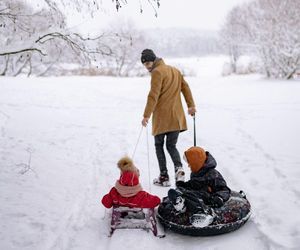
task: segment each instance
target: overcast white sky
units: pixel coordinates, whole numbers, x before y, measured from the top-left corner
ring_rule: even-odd
[[[237,5],[250,1],[251,0],[160,0],[161,5],[158,10],[158,17],[155,17],[155,13],[148,1],[149,0],[141,0],[144,10],[142,14],[140,13],[139,0],[127,0],[128,3],[125,5],[117,12],[111,0],[102,0],[103,4],[102,9],[93,19],[88,16],[83,18],[77,15],[73,15],[70,19],[70,26],[76,26],[85,31],[93,32],[101,27],[107,26],[111,20],[120,20],[120,22],[125,19],[128,18],[132,19],[139,28],[154,28],[181,27],[202,29],[209,30],[218,30],[224,21],[226,15],[231,8]]]

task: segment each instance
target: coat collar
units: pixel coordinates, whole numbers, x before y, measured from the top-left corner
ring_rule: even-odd
[[[165,65],[165,64],[163,60],[164,59],[158,58],[156,58],[152,67],[151,72],[157,67],[160,66]]]
[[[194,173],[192,171],[191,176],[192,177],[201,177],[205,175],[206,173],[212,169],[216,168],[217,164],[217,163],[213,156],[208,152],[207,153],[207,159],[205,163],[204,164],[204,165],[198,172]]]

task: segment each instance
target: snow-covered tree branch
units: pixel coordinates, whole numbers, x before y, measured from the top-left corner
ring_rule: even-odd
[[[105,57],[113,55],[115,60],[121,55],[121,51],[126,51],[122,48],[126,43],[126,48],[134,41],[136,44],[136,36],[120,31],[116,38],[115,34],[119,31],[101,32],[94,37],[88,36],[84,36],[76,32],[71,32],[66,23],[66,19],[63,10],[70,9],[83,13],[90,13],[91,15],[100,8],[102,1],[98,0],[93,1],[87,0],[37,0],[30,5],[28,1],[20,0],[16,0],[12,4],[10,0],[3,0],[0,4],[0,71],[1,75],[16,75],[23,73],[41,75],[50,70],[52,66],[67,62],[78,63],[89,65],[100,56]],[[125,67],[132,67],[128,65],[128,61],[117,61],[119,69],[117,70],[119,75],[125,74]],[[113,2],[118,11],[128,1],[122,0],[114,0]],[[155,12],[159,5],[159,0],[147,0],[146,3],[151,5]],[[142,2],[140,0],[140,9],[143,9]],[[126,53],[126,59],[127,60],[130,56]]]
[[[255,0],[245,5],[234,8],[228,15],[226,22],[221,32],[223,42],[230,50],[230,54],[234,59],[231,61],[235,62],[235,58],[242,53],[245,48],[257,54],[262,61],[265,73],[269,77],[290,79],[297,70],[300,70],[300,62],[299,58],[300,52],[300,6],[298,0]],[[239,52],[235,53],[237,48]]]
[[[45,70],[45,65],[48,68],[52,61],[65,61],[75,57],[76,61],[86,63],[90,61],[93,54],[110,55],[112,52],[109,46],[102,44],[102,46],[96,45],[96,41],[104,38],[104,34],[94,37],[84,37],[77,33],[72,33],[67,30],[64,17],[60,11],[53,10],[54,5],[47,9],[43,8],[39,10],[34,10],[31,6],[20,0],[15,1],[12,5],[9,0],[4,0],[0,5],[0,43],[1,47],[0,52],[0,59],[1,65],[0,70],[2,75],[17,75],[23,71],[32,72],[38,75]],[[55,56],[60,54],[60,59]]]

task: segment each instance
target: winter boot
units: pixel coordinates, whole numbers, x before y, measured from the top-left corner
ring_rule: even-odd
[[[154,185],[160,186],[167,187],[171,186],[169,179],[169,176],[167,175],[160,175],[159,177],[154,179],[153,182]]]
[[[174,189],[170,189],[168,192],[168,197],[172,204],[174,208],[178,213],[178,214],[183,213],[186,211],[185,200],[183,197],[181,192],[177,191]]]
[[[239,193],[242,197],[242,198],[246,199],[246,193],[245,195],[244,191],[240,190]]]
[[[185,179],[185,173],[182,167],[178,167],[175,172],[175,179],[176,183],[178,181],[183,181],[184,183]]]
[[[208,226],[213,222],[214,218],[213,216],[209,214],[202,213],[200,214],[193,214],[190,218],[190,222],[194,227],[199,228],[203,228]]]

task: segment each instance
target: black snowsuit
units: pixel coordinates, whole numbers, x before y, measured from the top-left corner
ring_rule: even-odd
[[[208,152],[206,152],[207,158],[205,162],[203,167],[197,172],[190,175],[190,180],[186,182],[180,181],[176,183],[177,187],[181,192],[186,201],[186,205],[188,209],[195,210],[206,205],[210,205],[214,206],[214,198],[218,196],[222,199],[221,201],[225,202],[229,199],[231,192],[230,188],[227,186],[226,182],[221,174],[215,169],[217,164],[217,163],[213,156]]]

